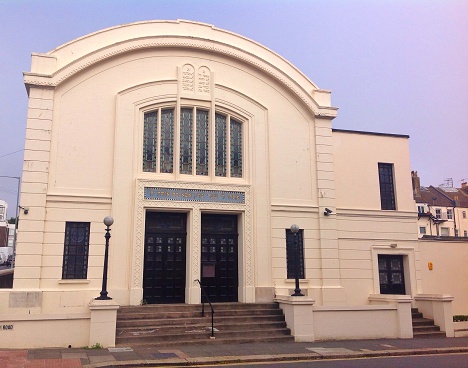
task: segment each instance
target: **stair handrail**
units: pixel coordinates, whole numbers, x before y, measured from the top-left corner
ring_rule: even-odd
[[[197,281],[200,286],[202,292],[202,317],[204,317],[205,316],[204,311],[204,299],[206,299],[210,307],[211,311],[211,336],[210,338],[214,339],[214,310],[211,302],[208,296],[205,291],[204,287],[198,278],[194,280],[196,283]],[[206,298],[203,298],[203,297],[204,296]]]

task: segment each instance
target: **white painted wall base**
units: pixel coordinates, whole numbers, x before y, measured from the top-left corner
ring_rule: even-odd
[[[314,300],[305,296],[278,296],[276,299],[284,313],[287,326],[291,329],[291,333],[294,337],[296,342],[311,342],[315,340],[314,334],[313,317],[313,308]]]
[[[89,347],[99,344],[103,347],[114,347],[115,345],[116,326],[117,310],[119,309],[119,305],[113,300],[98,300],[92,299],[89,305],[89,308],[91,312],[91,317],[89,339]]]
[[[420,294],[415,297],[416,305],[425,318],[429,318],[434,320],[434,324],[440,327],[441,331],[446,332],[446,337],[454,337],[455,335],[453,317],[452,308],[453,296],[442,294]]]

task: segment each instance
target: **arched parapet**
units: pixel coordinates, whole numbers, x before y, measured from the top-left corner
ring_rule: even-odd
[[[31,71],[24,73],[24,81],[28,89],[32,86],[55,87],[64,81],[83,70],[112,57],[139,50],[165,48],[198,50],[201,52],[212,53],[235,59],[261,71],[279,82],[301,99],[313,112],[316,116],[332,118],[336,117],[337,108],[331,106],[330,92],[320,89],[293,65],[283,58],[266,47],[247,38],[203,23],[181,20],[175,21],[147,21],[128,24],[105,29],[82,37],[65,44],[45,54],[33,53]]]

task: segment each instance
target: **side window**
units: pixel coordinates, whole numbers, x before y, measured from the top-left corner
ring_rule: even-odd
[[[451,209],[447,209],[447,219],[453,219],[453,210]]]
[[[380,192],[381,202],[381,210],[395,210],[396,208],[395,196],[394,183],[393,168],[393,164],[385,163],[378,163],[379,175]]]
[[[62,279],[87,279],[89,243],[90,227],[90,222],[66,222],[63,259]]]
[[[295,263],[296,249],[295,238],[294,233],[290,229],[286,229],[286,247],[287,269],[287,279],[295,279]],[[299,278],[303,279],[305,278],[304,265],[304,259],[303,236],[303,231],[301,228],[296,234],[298,250]]]
[[[425,235],[426,233],[426,227],[424,226],[420,226],[419,229],[420,234]]]

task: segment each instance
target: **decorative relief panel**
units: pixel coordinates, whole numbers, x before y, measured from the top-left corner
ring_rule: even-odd
[[[195,92],[195,69],[192,65],[188,64],[185,64],[182,68],[182,90],[185,92]]]
[[[243,212],[245,221],[244,232],[244,254],[240,255],[239,259],[244,259],[245,265],[245,286],[253,286],[252,237],[252,219],[250,187],[246,186],[223,185],[207,184],[192,184],[173,182],[164,182],[148,180],[137,180],[137,201],[135,229],[132,284],[133,288],[142,288],[142,284],[144,248],[144,231],[145,208],[172,209],[188,209],[192,211],[193,219],[192,230],[193,236],[190,240],[190,252],[186,257],[192,257],[192,277],[195,279],[200,277],[200,263],[199,259],[200,249],[201,211],[230,211]],[[217,202],[188,201],[168,200],[155,200],[153,196],[145,197],[145,188],[157,188],[172,192],[176,190],[181,193],[192,191],[198,193],[243,193],[244,201],[227,203]]]
[[[198,92],[200,93],[204,93],[209,94],[210,92],[210,71],[207,67],[203,66],[198,69]]]

